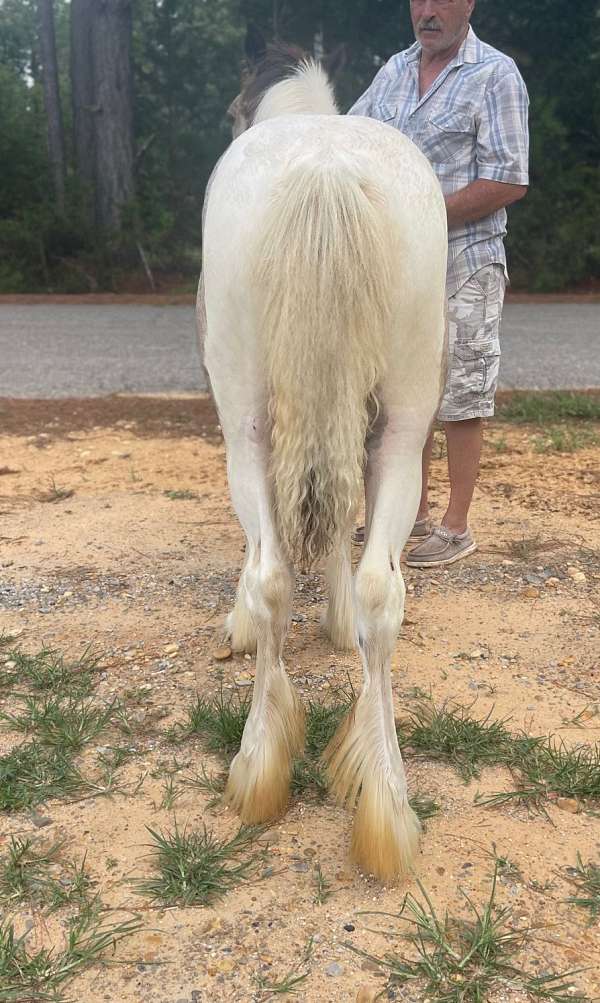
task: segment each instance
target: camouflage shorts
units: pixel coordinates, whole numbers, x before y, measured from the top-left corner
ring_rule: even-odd
[[[451,421],[490,416],[494,414],[494,398],[498,380],[500,356],[499,332],[505,288],[504,270],[500,264],[489,264],[478,271],[448,300],[448,370],[445,388],[438,414],[439,421]]]

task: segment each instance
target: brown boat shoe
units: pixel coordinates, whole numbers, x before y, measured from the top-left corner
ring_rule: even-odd
[[[443,566],[451,564],[474,552],[478,548],[469,529],[461,534],[454,533],[443,526],[434,527],[426,539],[407,554],[406,563],[409,567],[423,568]]]
[[[430,535],[432,528],[430,520],[426,518],[421,520],[416,520],[407,543],[419,542],[424,540]],[[365,525],[356,528],[352,535],[352,542],[359,545],[364,543],[365,537]]]

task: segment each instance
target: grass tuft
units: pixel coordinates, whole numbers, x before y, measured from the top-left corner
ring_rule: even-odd
[[[207,905],[222,897],[235,887],[255,875],[259,861],[263,859],[264,851],[249,853],[256,838],[264,830],[254,827],[241,827],[231,840],[220,841],[205,825],[201,831],[180,831],[176,825],[173,831],[163,833],[147,828],[153,842],[152,861],[155,873],[149,878],[134,880],[134,886],[139,893],[164,904]]]
[[[569,880],[577,887],[578,895],[570,897],[565,901],[589,910],[590,914],[590,922],[595,921],[600,915],[600,866],[590,862],[584,864],[580,855],[577,854],[577,867],[568,869],[569,873]]]
[[[524,536],[516,539],[505,540],[501,546],[494,549],[502,553],[507,554],[510,558],[524,561],[528,561],[532,559],[538,554],[543,552],[552,551],[559,548],[563,545],[560,540],[554,539],[544,539],[538,534],[529,538]]]
[[[21,687],[28,686],[34,691],[61,693],[65,693],[75,697],[84,697],[93,689],[93,674],[97,669],[99,658],[88,649],[81,658],[71,661],[67,661],[53,649],[43,648],[39,653],[30,655],[17,650],[8,651],[8,660],[15,665],[10,671],[5,671],[1,685],[7,686],[17,684]]]
[[[227,696],[221,691],[220,695],[210,700],[198,696],[196,702],[188,712],[188,722],[182,726],[182,733],[184,737],[195,734],[200,736],[208,751],[231,757],[236,753],[240,746],[243,730],[250,710],[251,698],[247,693],[242,696],[238,694]]]
[[[263,975],[258,975],[255,980],[258,988],[263,995],[261,995],[261,1003],[275,996],[282,995],[296,995],[304,984],[309,974],[308,972],[302,973],[298,973],[297,969],[294,969],[289,972],[280,980],[271,980],[267,977]]]
[[[100,905],[93,900],[70,922],[64,950],[58,952],[44,948],[34,953],[28,953],[25,942],[27,934],[17,938],[12,922],[0,924],[0,999],[3,1003],[35,1003],[46,1000],[61,1003],[65,998],[59,990],[62,985],[98,959],[102,953],[141,929],[141,923],[136,919],[109,925],[103,922]]]
[[[185,489],[176,489],[174,490],[166,490],[162,493],[171,500],[198,500],[198,495],[196,491]]]
[[[0,810],[17,811],[32,807],[52,798],[68,797],[78,794],[84,785],[84,781],[79,771],[73,763],[71,757],[60,750],[48,748],[35,741],[18,746],[6,755],[0,757]]]
[[[0,719],[12,729],[26,733],[35,732],[36,739],[40,744],[66,751],[77,751],[98,736],[107,726],[111,720],[114,708],[114,702],[104,708],[89,701],[77,698],[52,695],[41,698],[27,695],[21,697],[24,704],[24,711],[20,714],[0,713]]]
[[[314,900],[315,904],[322,905],[330,898],[333,893],[330,884],[325,878],[322,871],[320,863],[317,863],[314,868],[315,896]]]
[[[9,907],[19,903],[46,907],[50,913],[68,904],[76,903],[81,906],[88,903],[91,881],[85,869],[85,858],[80,865],[62,859],[63,842],[57,842],[47,847],[36,847],[32,840],[12,837],[7,855],[0,859],[0,901]]]
[[[390,985],[409,985],[421,989],[426,997],[450,1003],[481,1003],[502,991],[520,989],[535,999],[565,1003],[586,998],[573,990],[570,979],[576,972],[535,976],[515,965],[515,957],[528,940],[528,932],[512,926],[510,908],[498,906],[495,900],[498,874],[496,865],[487,902],[478,908],[463,891],[470,912],[467,917],[438,916],[425,888],[418,882],[421,900],[408,893],[398,914],[377,913],[393,919],[411,923],[411,928],[406,937],[416,950],[416,958],[390,953],[381,958],[370,955],[347,943],[348,948],[388,972]]]
[[[401,749],[409,748],[426,757],[445,761],[454,766],[466,781],[479,775],[481,767],[506,763],[506,753],[512,737],[505,727],[505,721],[492,721],[490,712],[481,720],[470,715],[471,706],[443,704],[439,709],[429,698],[416,704],[409,717],[399,722],[397,728]]]
[[[42,492],[40,491],[34,493],[37,500],[43,503],[55,503],[72,497],[75,493],[75,489],[64,488],[57,485],[55,479],[51,476],[48,483],[48,489]]]
[[[533,437],[533,445],[535,453],[547,453],[551,452],[570,453],[598,444],[598,436],[590,430],[562,425],[545,427],[544,432]]]

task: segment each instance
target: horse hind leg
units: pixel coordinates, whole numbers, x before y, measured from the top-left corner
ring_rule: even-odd
[[[281,552],[274,525],[268,478],[266,444],[254,440],[238,442],[234,439],[228,446],[228,461],[232,499],[241,522],[251,543],[239,590],[234,616],[240,616],[235,626],[239,627],[247,613],[256,639],[256,675],[250,712],[244,730],[240,749],[231,764],[225,799],[247,824],[254,824],[272,820],[282,815],[287,805],[293,759],[301,751],[304,741],[304,712],[300,701],[286,673],[282,658],[282,649],[289,623],[293,582],[291,571]]]
[[[356,575],[355,590],[359,643],[364,675],[363,688],[351,712],[341,725],[325,753],[332,791],[340,802],[357,804],[352,837],[352,855],[359,865],[382,880],[389,881],[410,870],[418,848],[420,825],[409,805],[405,775],[395,729],[390,667],[391,658],[403,617],[405,589],[399,566],[400,555],[414,518],[420,486],[420,456],[426,429],[417,429],[408,439],[389,428],[377,450],[378,456],[371,464],[367,486],[373,496],[370,500],[372,515],[367,543]]]
[[[379,620],[374,629],[367,629],[360,642],[364,671],[364,686],[350,713],[337,732],[325,753],[332,791],[340,803],[356,804],[351,849],[353,858],[366,871],[385,881],[390,881],[410,870],[417,851],[420,826],[409,805],[404,770],[395,732],[389,662],[396,634],[396,625],[401,619],[403,592],[399,581],[391,581],[392,573],[368,572],[359,572],[357,584],[357,603],[360,608],[361,635],[369,620]]]
[[[355,617],[352,590],[352,573],[349,535],[349,531],[339,542],[326,563],[326,578],[328,586],[329,600],[326,612],[323,619],[323,626],[335,648],[344,651],[353,650],[356,645]]]
[[[258,550],[252,538],[248,536],[246,545],[247,549],[246,560],[239,580],[234,607],[226,617],[224,633],[225,639],[235,652],[255,653],[257,645],[256,627],[248,606],[246,574],[258,565]]]
[[[245,579],[248,605],[257,633],[256,677],[251,708],[244,730],[240,750],[231,764],[225,799],[237,812],[245,823],[252,824],[274,820],[283,814],[287,805],[291,772],[294,757],[300,753],[304,743],[304,712],[299,699],[286,673],[281,657],[281,650],[286,631],[292,592],[292,576],[283,563],[269,562],[262,554],[258,569],[247,572]]]

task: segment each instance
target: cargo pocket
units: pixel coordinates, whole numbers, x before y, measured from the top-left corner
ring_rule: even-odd
[[[491,389],[497,373],[499,357],[496,344],[492,341],[474,340],[454,343],[451,380],[453,398],[462,404],[466,404],[471,400],[477,400]]]

